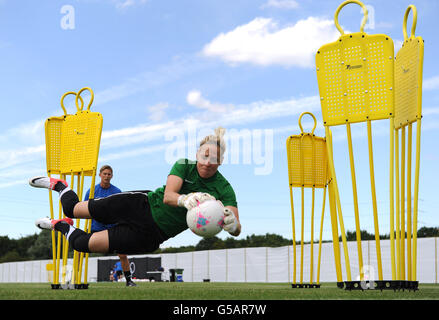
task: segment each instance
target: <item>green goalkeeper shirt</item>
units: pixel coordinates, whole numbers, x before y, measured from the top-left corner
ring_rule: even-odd
[[[199,176],[196,164],[198,162],[185,159],[179,159],[173,166],[169,174],[177,176],[183,179],[183,184],[179,192],[181,194],[188,194],[194,192],[206,192],[222,202],[224,206],[232,206],[237,207],[235,192],[230,184],[218,170],[212,177],[205,179]],[[154,191],[148,193],[148,198],[153,218],[162,231],[170,237],[173,237],[188,228],[186,220],[187,209],[180,207],[174,207],[163,203],[165,186],[158,188]]]

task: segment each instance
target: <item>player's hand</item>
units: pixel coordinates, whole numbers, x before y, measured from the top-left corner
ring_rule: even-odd
[[[223,229],[227,231],[229,234],[233,235],[237,230],[238,226],[238,222],[232,210],[228,208],[224,208],[224,216],[225,214],[224,220],[224,224]]]
[[[179,196],[178,201],[178,206],[180,207],[184,207],[188,210],[191,210],[192,208],[196,207],[198,203],[202,203],[208,200],[216,200],[215,197],[214,197],[207,193],[197,192],[193,193],[190,193],[186,195],[184,194]]]

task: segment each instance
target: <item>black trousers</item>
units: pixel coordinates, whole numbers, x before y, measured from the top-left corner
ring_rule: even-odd
[[[108,230],[109,240],[109,253],[133,254],[150,253],[158,249],[160,244],[169,238],[157,225],[153,219],[148,201],[147,190],[142,191],[132,191],[119,193],[103,198],[89,200],[88,207],[91,217],[97,221],[106,224],[117,224]]]

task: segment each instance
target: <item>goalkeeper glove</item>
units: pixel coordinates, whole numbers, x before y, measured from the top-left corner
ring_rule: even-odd
[[[224,220],[224,224],[223,229],[230,233],[232,235],[235,233],[238,227],[238,222],[233,211],[227,208],[224,208],[224,213],[225,217]]]
[[[180,207],[184,207],[188,210],[190,210],[195,207],[196,207],[198,202],[201,203],[208,200],[216,200],[215,197],[214,197],[207,193],[197,192],[193,193],[185,194],[179,196],[178,201],[178,206]]]

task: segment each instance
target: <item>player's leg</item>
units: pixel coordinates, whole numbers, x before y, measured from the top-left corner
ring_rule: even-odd
[[[123,254],[118,254],[126,281],[126,285],[129,286],[136,286],[136,285],[132,280],[132,275],[131,273],[129,261],[127,255]]]
[[[90,219],[91,217],[88,208],[88,201],[80,202],[78,197],[76,193],[68,187],[68,183],[64,180],[47,177],[34,177],[29,180],[29,184],[34,187],[40,188],[44,188],[55,191],[59,192],[60,199],[63,209],[65,215],[70,218],[75,218]]]
[[[43,218],[36,221],[36,226],[43,229],[60,231],[67,239],[73,249],[80,252],[91,253],[91,252],[98,253],[109,253],[109,239],[108,230],[92,233],[88,233],[73,226],[73,219],[68,218],[57,220],[53,220],[49,218]]]
[[[102,230],[104,231],[94,232],[92,235],[89,240],[88,245],[90,252],[99,253],[108,253],[109,251],[109,239],[108,230]]]
[[[73,211],[73,215],[75,218],[84,219],[90,219],[92,218],[89,211],[88,206],[88,201],[80,201],[82,202],[77,202],[74,206]]]
[[[118,256],[120,260],[123,271],[130,271],[129,261],[128,260],[127,255],[123,254],[118,254]]]
[[[59,192],[64,212],[68,217],[81,218],[91,218],[106,224],[118,224],[110,229],[90,234],[74,227],[65,221],[56,221],[48,219],[48,229],[62,232],[67,238],[75,250],[82,252],[110,253],[115,252],[127,254],[135,254],[152,252],[158,248],[165,238],[155,226],[148,207],[146,194],[137,192],[131,192],[116,194],[105,198],[95,199],[85,202],[79,202],[77,195],[69,189],[66,182],[46,177],[38,177],[28,181],[33,187],[45,188]]]
[[[141,232],[136,231],[130,226],[126,224],[117,225],[107,230],[91,233],[86,232],[73,226],[73,220],[68,218],[59,220],[53,220],[49,218],[38,219],[36,225],[42,229],[55,230],[61,232],[67,239],[73,249],[80,252],[91,253],[102,253],[123,252],[127,254],[136,254],[150,252],[154,251],[158,247],[158,243],[151,243],[151,249],[148,245],[149,235]]]

